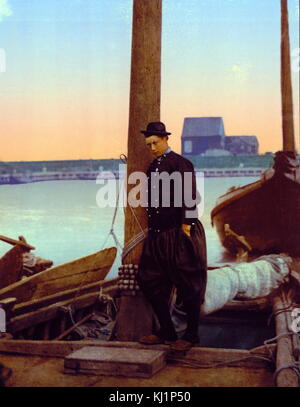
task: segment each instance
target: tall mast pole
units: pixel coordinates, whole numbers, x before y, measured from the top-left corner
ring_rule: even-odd
[[[161,59],[162,1],[163,0],[133,0],[132,52],[131,61],[130,101],[129,114],[128,145],[127,179],[134,171],[146,172],[152,158],[145,145],[145,140],[140,131],[146,128],[148,122],[160,120]],[[122,295],[119,312],[117,316],[116,339],[125,341],[137,340],[140,335],[151,333],[153,320],[151,309],[140,292],[136,296]],[[125,215],[125,247],[131,242],[134,237],[141,233],[141,229],[145,230],[147,226],[147,215],[144,207],[131,208],[127,203]],[[139,265],[142,248],[142,243],[138,243],[123,259],[123,265]],[[131,189],[134,185],[127,185],[127,195]]]
[[[282,106],[282,123],[283,145],[283,151],[295,151],[294,129],[293,112],[293,100],[292,91],[291,70],[290,47],[289,33],[288,10],[287,0],[281,0],[281,84]]]

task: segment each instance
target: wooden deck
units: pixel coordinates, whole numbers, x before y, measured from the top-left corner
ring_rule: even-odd
[[[192,368],[182,367],[176,367],[168,365],[161,371],[149,379],[116,377],[116,376],[69,375],[64,374],[64,359],[60,358],[54,358],[27,356],[6,356],[1,355],[1,362],[13,370],[13,374],[6,384],[7,387],[118,387],[161,387],[165,386],[170,387],[251,387],[268,387],[273,386],[272,376],[272,372],[263,369],[257,368],[248,369],[235,367],[221,367],[217,369],[213,369],[197,370]]]
[[[88,344],[105,344],[103,341],[66,341],[58,343],[58,341],[14,341],[0,340],[0,362],[14,371],[6,383],[7,387],[122,387],[221,387],[273,387],[273,371],[263,360],[253,359],[246,361],[233,363],[230,367],[224,366],[198,369],[169,361],[166,367],[148,379],[111,376],[73,375],[64,374],[64,356],[73,350]],[[235,360],[247,357],[248,351],[205,348],[198,348],[194,347],[187,353],[186,358],[196,360],[202,364],[211,364],[223,361]],[[122,343],[124,347],[140,349],[144,347],[137,343]],[[107,346],[120,346],[120,342],[105,342]],[[159,345],[150,348],[161,349],[166,349],[166,345]],[[8,354],[7,349],[16,352]],[[25,357],[20,352],[28,352]]]

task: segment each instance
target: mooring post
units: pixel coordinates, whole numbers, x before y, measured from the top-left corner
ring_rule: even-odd
[[[299,376],[296,369],[296,362],[294,354],[294,350],[293,333],[290,329],[289,322],[289,315],[291,311],[288,306],[293,303],[293,296],[294,292],[290,290],[286,293],[282,287],[277,295],[273,299],[273,310],[275,317],[276,332],[277,340],[276,363],[276,370],[275,383],[277,387],[299,387]]]

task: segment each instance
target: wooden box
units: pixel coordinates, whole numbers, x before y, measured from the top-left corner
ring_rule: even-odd
[[[136,377],[149,378],[164,367],[166,363],[166,352],[155,350],[130,349],[121,347],[115,348],[96,346],[91,347],[87,346],[72,353],[65,357],[65,373],[72,374],[105,375],[111,375],[131,377]]]

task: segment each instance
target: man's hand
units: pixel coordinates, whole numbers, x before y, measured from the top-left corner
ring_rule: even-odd
[[[189,237],[192,235],[190,235],[191,225],[183,224],[182,224],[182,229],[185,234]]]

